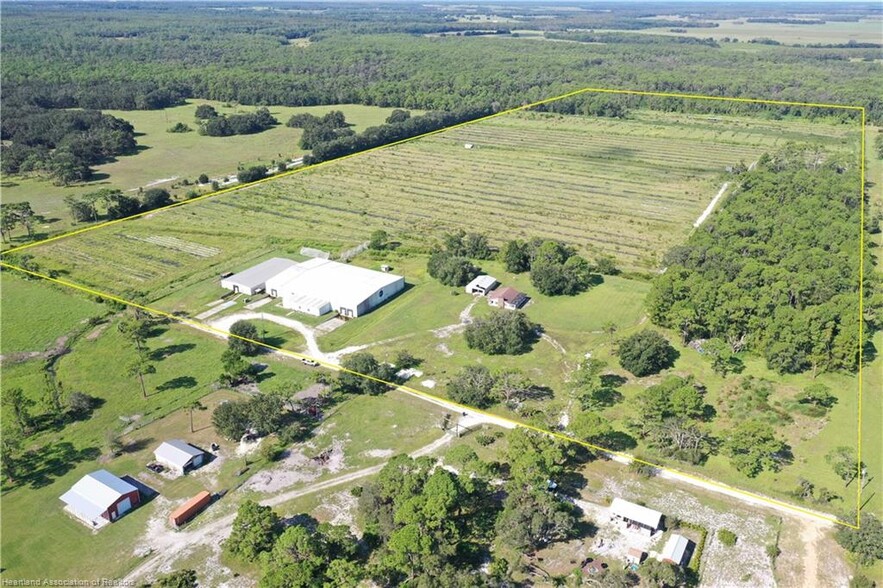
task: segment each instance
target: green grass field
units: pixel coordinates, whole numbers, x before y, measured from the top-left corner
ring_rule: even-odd
[[[684,239],[725,178],[725,166],[751,161],[765,151],[797,139],[845,149],[852,145],[854,128],[846,125],[638,112],[630,121],[532,114],[514,115],[463,127],[417,141],[363,155],[222,196],[32,249],[48,266],[66,270],[73,281],[120,292],[127,288],[147,292],[152,300],[168,296],[272,250],[315,244],[336,253],[365,240],[372,230],[382,227],[406,245],[426,246],[444,231],[460,228],[485,232],[495,241],[536,236],[557,238],[580,247],[587,254],[610,253],[628,268],[656,268],[663,251]]]
[[[0,273],[0,296],[2,296],[2,320],[0,320],[0,353],[5,354],[24,352],[42,352],[59,337],[83,326],[83,322],[91,317],[103,315],[106,311],[104,307],[81,296],[74,296],[59,288],[48,288],[37,281],[30,281],[4,271]],[[39,320],[33,320],[25,327],[18,322],[13,317],[39,317]]]
[[[109,110],[104,112],[131,122],[137,134],[138,152],[95,167],[96,179],[85,184],[68,187],[58,187],[46,180],[35,177],[4,177],[2,185],[3,202],[30,201],[35,211],[47,217],[47,223],[40,230],[50,233],[66,230],[72,226],[70,215],[63,201],[65,196],[85,193],[108,187],[130,190],[153,185],[171,190],[175,195],[182,195],[191,189],[204,190],[208,187],[182,186],[178,183],[185,178],[193,182],[203,172],[213,179],[235,176],[239,164],[269,164],[273,161],[290,159],[305,154],[297,145],[303,130],[286,127],[285,123],[293,114],[306,112],[321,115],[333,110],[342,110],[357,133],[365,128],[382,124],[392,109],[359,105],[343,105],[308,107],[270,106],[271,113],[280,121],[279,125],[261,133],[226,137],[199,136],[194,115],[197,104],[211,104],[221,115],[255,111],[255,107],[223,104],[215,101],[191,100],[185,105],[162,110],[142,111],[123,111]],[[178,122],[188,124],[194,131],[186,133],[168,133],[167,129]]]

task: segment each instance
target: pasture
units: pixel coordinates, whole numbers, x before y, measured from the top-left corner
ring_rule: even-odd
[[[615,255],[623,268],[656,270],[664,250],[683,240],[726,178],[726,166],[753,162],[761,153],[795,140],[835,147],[852,148],[854,125],[637,112],[628,121],[528,113],[501,117],[443,132],[423,139],[334,162],[267,183],[33,249],[33,253],[50,267],[66,270],[72,280],[118,293],[129,289],[145,292],[155,300],[203,281],[238,264],[277,249],[296,251],[302,245],[313,245],[338,253],[367,239],[372,230],[383,228],[407,247],[426,248],[444,232],[461,228],[486,233],[496,244],[512,238],[548,237],[574,244],[590,257],[600,253]],[[174,245],[161,240],[170,235],[178,241]]]
[[[683,32],[671,32],[671,27],[642,29],[634,32],[646,34],[657,34],[720,39],[725,37],[734,38],[745,43],[753,39],[771,39],[787,45],[802,44],[844,44],[854,41],[860,43],[880,43],[882,20],[872,18],[861,19],[856,22],[845,22],[833,21],[815,24],[762,23],[748,22],[743,19],[722,20],[717,21],[718,27],[706,28],[688,28]]]
[[[357,133],[368,127],[382,124],[393,109],[359,105],[338,105],[307,107],[269,106],[270,112],[280,121],[279,125],[258,134],[217,137],[199,135],[194,113],[199,104],[210,104],[221,114],[251,113],[258,107],[226,104],[208,100],[189,100],[186,105],[159,110],[133,111],[107,110],[103,112],[129,121],[135,127],[138,152],[95,167],[95,179],[87,183],[68,187],[59,187],[39,177],[3,177],[3,202],[30,201],[34,210],[48,219],[41,232],[51,233],[67,230],[73,226],[63,199],[106,188],[134,191],[139,188],[162,187],[181,197],[189,190],[206,191],[210,186],[183,186],[180,181],[186,179],[193,184],[202,172],[215,181],[235,176],[239,165],[263,164],[269,167],[275,161],[292,159],[305,154],[297,145],[303,130],[284,126],[293,113],[310,113],[320,116],[332,110],[341,110]],[[166,130],[179,122],[187,124],[193,131],[185,133],[170,133]]]
[[[106,308],[82,296],[73,295],[59,288],[49,287],[37,281],[27,280],[4,270],[0,275],[0,293],[2,293],[2,307],[3,319],[0,323],[0,351],[4,356],[13,353],[42,352],[60,337],[84,327],[89,318],[101,316],[106,313]],[[14,318],[28,316],[36,318],[25,326]]]

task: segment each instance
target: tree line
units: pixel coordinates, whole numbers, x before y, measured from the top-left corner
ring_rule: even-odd
[[[310,142],[313,151],[303,159],[306,164],[313,164],[418,136],[464,122],[477,119],[493,113],[492,107],[468,107],[446,112],[432,112],[419,116],[405,118],[397,122],[391,122],[375,127],[369,127],[359,134],[348,134],[332,133],[327,141]],[[305,137],[308,131],[312,134],[314,128],[327,128],[327,125],[305,129]]]
[[[212,11],[207,8],[154,7],[133,11],[112,8],[68,7],[39,11],[23,4],[5,14],[10,25],[4,38],[3,106],[30,105],[58,108],[128,109],[159,108],[180,104],[185,97],[254,104],[310,105],[352,103],[449,111],[464,107],[512,107],[584,86],[605,86],[651,90],[815,102],[830,101],[829,88],[838,88],[837,102],[866,105],[870,121],[878,121],[883,108],[879,78],[864,57],[874,57],[873,49],[772,47],[749,53],[728,51],[696,41],[679,42],[669,37],[627,35],[604,44],[538,43],[503,38],[492,40],[466,36],[435,39],[418,36],[427,32],[475,25],[445,21],[446,14],[428,9],[387,7],[372,14],[353,6],[335,8],[320,15],[279,11]],[[655,22],[622,8],[615,14],[563,15],[531,21],[531,26],[558,34],[570,30],[642,28]],[[705,103],[706,108],[746,112],[755,107],[729,103]],[[295,60],[289,39],[309,37],[311,45],[297,49]],[[793,114],[812,115],[825,109],[790,108]],[[801,79],[801,84],[781,88],[781,79]],[[510,61],[514,51],[520,56],[516,68]]]

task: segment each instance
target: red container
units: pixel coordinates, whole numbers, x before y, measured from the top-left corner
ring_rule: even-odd
[[[202,491],[172,512],[169,519],[172,524],[176,526],[180,526],[192,518],[207,506],[211,502],[212,494],[206,491]]]

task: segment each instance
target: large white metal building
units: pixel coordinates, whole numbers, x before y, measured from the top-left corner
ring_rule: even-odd
[[[282,307],[317,316],[336,310],[342,317],[357,317],[363,315],[392,298],[404,289],[404,277],[324,259],[314,258],[297,264],[266,280],[266,291],[270,296],[282,298]]]

